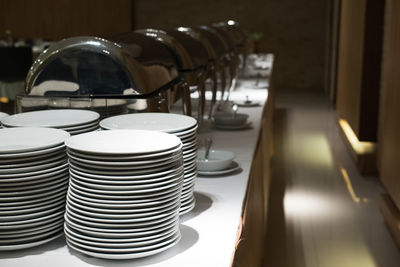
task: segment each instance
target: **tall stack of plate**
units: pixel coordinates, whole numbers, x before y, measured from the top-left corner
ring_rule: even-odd
[[[2,112],[0,112],[0,120],[3,118],[8,117],[6,116],[10,116],[6,113]],[[2,128],[1,121],[0,122],[0,128]]]
[[[73,135],[94,131],[99,128],[98,124],[100,116],[97,112],[85,110],[71,109],[61,109],[59,110],[45,110],[28,112],[16,114],[1,119],[2,127],[45,127],[61,129],[66,131]]]
[[[197,121],[193,118],[188,116],[168,113],[138,113],[134,114],[129,114],[111,117],[103,120],[99,123],[102,129],[134,129],[160,131],[172,134],[180,138],[183,144],[184,176],[184,181],[181,199],[181,204],[180,215],[184,214],[192,210],[195,206],[194,189],[195,179],[197,175],[197,166],[196,162],[197,156],[197,136],[196,132],[197,128]]]
[[[169,134],[152,131],[128,130],[116,130],[94,132],[71,137],[67,142],[70,167],[70,186],[67,198],[65,232],[68,245],[81,253],[96,257],[110,259],[124,259],[144,257],[161,252],[176,244],[180,240],[179,219],[180,196],[183,182],[183,169],[182,144],[179,138]]]
[[[45,243],[59,236],[63,233],[65,202],[69,179],[67,158],[64,142],[70,135],[65,131],[47,128],[13,128],[0,130],[0,251],[21,249],[31,247]]]

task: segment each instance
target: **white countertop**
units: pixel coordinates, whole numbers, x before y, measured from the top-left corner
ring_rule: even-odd
[[[167,266],[176,267],[180,266],[219,267],[230,266],[241,218],[243,201],[244,201],[251,163],[258,136],[263,105],[267,97],[267,89],[251,89],[245,88],[246,84],[241,84],[235,92],[231,93],[230,100],[244,100],[247,94],[252,101],[258,101],[262,104],[258,107],[240,108],[239,112],[249,114],[249,119],[252,123],[252,129],[233,131],[212,130],[200,134],[200,138],[205,138],[209,136],[213,138],[213,148],[232,151],[236,154],[236,161],[242,166],[242,172],[216,177],[197,177],[195,188],[196,205],[195,209],[181,218],[181,228],[182,238],[178,244],[172,248],[157,255],[135,260],[111,261],[88,257],[68,248],[63,237],[41,246],[24,250],[11,252],[0,252],[0,266],[69,266]]]

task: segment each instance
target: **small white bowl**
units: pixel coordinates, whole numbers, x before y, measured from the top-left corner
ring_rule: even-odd
[[[231,114],[215,114],[214,117],[214,122],[219,125],[223,125],[236,126],[244,125],[246,123],[249,116],[248,114],[240,113],[235,114],[237,115]]]
[[[205,150],[200,150],[198,151],[197,162],[197,167],[199,171],[217,171],[222,170],[228,168],[235,157],[235,154],[231,152],[227,151],[217,150],[210,150],[209,153],[208,159],[205,159]]]

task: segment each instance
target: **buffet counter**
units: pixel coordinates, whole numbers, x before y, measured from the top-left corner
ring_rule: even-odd
[[[249,128],[235,131],[221,130],[212,127],[198,135],[201,140],[211,136],[213,140],[212,149],[230,150],[236,154],[235,161],[240,164],[241,169],[233,173],[217,176],[198,176],[195,186],[196,205],[195,209],[182,217],[180,229],[182,237],[179,243],[170,249],[154,256],[133,260],[111,261],[88,257],[67,247],[64,236],[41,246],[19,251],[0,253],[0,266],[154,266],[172,267],[181,266],[217,267],[228,266],[258,266],[262,258],[262,244],[264,237],[269,178],[269,160],[272,150],[271,142],[272,132],[272,115],[273,107],[272,90],[265,88],[251,88],[255,79],[239,80],[237,88],[230,96],[230,101],[243,101],[247,98],[255,103],[259,101],[260,105],[251,107],[239,107],[240,113],[247,113],[252,124]]]

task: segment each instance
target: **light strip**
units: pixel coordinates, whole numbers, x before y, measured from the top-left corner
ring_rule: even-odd
[[[374,142],[370,142],[360,141],[346,120],[342,119],[339,119],[339,124],[343,131],[347,139],[351,145],[354,151],[358,154],[370,154],[375,153],[376,149],[376,146]]]

